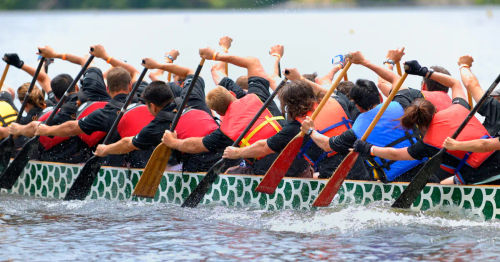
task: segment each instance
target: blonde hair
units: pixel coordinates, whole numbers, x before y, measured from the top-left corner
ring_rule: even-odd
[[[28,96],[26,97],[26,96],[30,83],[25,83],[18,88],[17,93],[18,96],[20,101],[24,101],[24,99],[28,99],[27,100],[26,103],[28,103],[36,107],[44,109],[46,106],[44,99],[44,95],[42,91],[38,87],[34,86],[32,90]]]
[[[206,97],[206,102],[209,108],[216,111],[219,115],[225,115],[227,109],[230,103],[236,100],[236,98],[227,90],[224,87],[218,86],[217,87],[208,92],[208,93]]]

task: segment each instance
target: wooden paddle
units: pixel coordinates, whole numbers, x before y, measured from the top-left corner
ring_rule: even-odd
[[[299,151],[303,143],[305,133],[301,132],[294,137],[281,152],[279,156],[275,160],[259,184],[256,188],[256,191],[271,194],[273,193],[288,170]],[[330,88],[317,107],[311,117],[313,121],[322,109],[333,92],[337,87],[341,80],[346,74],[351,65],[349,60],[340,74],[332,84]]]
[[[142,197],[153,198],[155,195],[166,167],[171,154],[171,149],[161,142],[155,149],[149,159],[144,171],[134,189],[133,196],[138,196]],[[192,79],[191,83],[181,105],[176,114],[169,131],[174,131],[176,126],[189,99],[190,94],[198,78],[204,63],[206,59],[201,59],[201,60]]]
[[[1,78],[0,81],[0,92],[1,90],[4,82],[8,71],[10,66],[10,64],[6,64],[6,65]]]
[[[409,208],[413,203],[425,186],[427,182],[431,176],[439,168],[442,162],[444,154],[447,150],[443,148],[431,158],[425,164],[414,177],[411,182],[399,197],[398,197],[391,207],[396,208]],[[495,80],[471,111],[465,119],[452,136],[453,139],[456,139],[459,134],[465,127],[469,121],[480,108],[485,101],[491,93],[500,82],[500,76],[499,74]]]
[[[216,179],[218,177],[219,173],[224,172],[229,168],[226,164],[227,163],[224,158],[222,158],[217,162],[209,169],[204,177],[200,182],[193,192],[188,196],[182,205],[182,207],[195,207],[199,204],[210,187]],[[273,100],[281,88],[286,84],[287,78],[285,77],[271,95],[265,102],[254,117],[249,123],[237,139],[232,145],[234,147],[238,146],[241,141],[255,123],[262,113],[268,106]],[[287,74],[287,72],[284,73]]]
[[[471,94],[469,90],[467,90],[468,99],[468,103],[471,108],[473,105],[472,95]]]
[[[327,183],[313,203],[313,206],[317,207],[322,206],[320,207],[328,206],[336,194],[338,190],[342,184],[350,170],[351,170],[359,155],[359,152],[351,151],[344,159],[338,167],[330,178]],[[400,88],[405,80],[408,74],[405,72],[391,92],[378,112],[365,132],[361,138],[364,142],[368,137],[373,129]]]
[[[23,171],[29,160],[35,151],[38,150],[39,140],[39,136],[35,136],[27,141],[23,146],[21,150],[10,164],[5,170],[0,177],[0,188],[5,188],[10,189],[14,184]],[[67,88],[64,94],[56,105],[47,119],[44,123],[50,124],[52,120],[59,110],[69,97],[69,90],[73,88],[79,80],[92,61],[94,57],[91,55],[78,74],[74,80],[70,84]]]
[[[400,63],[398,63],[400,62],[396,63],[397,72],[399,76],[402,76],[402,73]]]
[[[89,159],[88,159],[75,180],[65,197],[64,200],[83,200],[87,196],[98,173],[105,158],[94,155]],[[129,104],[130,104],[148,69],[144,68],[140,75],[138,79],[135,83],[131,91],[128,95],[125,102],[117,116],[114,121],[103,142],[106,146],[112,138],[122,117],[126,111]]]
[[[3,168],[7,166],[9,162],[13,152],[15,151],[14,140],[12,134],[7,137],[0,142],[0,167]],[[26,93],[26,98],[27,98],[33,89],[35,85],[38,76],[45,60],[44,56],[40,60],[34,75]],[[28,99],[25,99],[24,99],[20,109],[17,116],[15,123],[19,123],[21,119]],[[0,185],[2,180],[3,172],[0,176]],[[3,74],[6,75],[6,69]],[[4,79],[3,77],[2,75],[2,79]]]

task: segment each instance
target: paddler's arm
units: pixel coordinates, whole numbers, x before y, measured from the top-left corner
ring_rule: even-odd
[[[328,88],[331,86],[333,79],[336,73],[342,69],[344,64],[342,63],[336,63],[325,76],[317,78],[317,83],[321,86]]]
[[[204,137],[192,137],[184,139],[178,139],[175,131],[173,132],[166,130],[162,139],[162,142],[169,147],[185,153],[195,154],[197,153],[210,152],[204,145],[202,141]]]
[[[470,152],[488,152],[493,151],[500,150],[500,139],[497,137],[486,139],[478,139],[466,141],[458,141],[449,137],[443,142],[443,147],[450,150],[458,150]]]
[[[45,136],[56,136],[65,137],[74,136],[83,133],[83,132],[78,123],[78,120],[72,120],[62,123],[64,124],[50,126],[43,124],[39,124],[35,132],[36,135]]]
[[[273,74],[271,75],[271,79],[275,82],[273,83],[276,84],[276,82],[280,81],[279,74],[280,76],[280,61],[284,54],[284,49],[283,45],[275,45],[271,47],[269,53],[274,58],[273,69]]]
[[[18,135],[29,137],[33,137],[35,134],[36,129],[40,122],[38,121],[33,121],[25,125],[20,124],[16,123],[12,123],[12,124],[8,126],[8,130],[11,135],[16,136],[20,136]]]
[[[165,64],[161,64],[155,61],[154,59],[150,58],[143,58],[144,62],[144,67],[148,68],[149,69],[161,69],[161,70],[169,72],[183,78],[190,74],[194,74],[194,70],[191,69],[186,67],[171,63]]]
[[[230,146],[225,149],[223,154],[223,158],[233,159],[246,158],[254,158],[261,157],[265,156],[269,154],[276,153],[267,145],[267,139],[263,139],[256,142],[249,146],[241,148],[235,147]]]
[[[400,78],[399,76],[392,71],[388,69],[378,65],[376,65],[367,60],[360,51],[355,51],[357,52],[351,52],[350,54],[351,56],[350,61],[354,64],[359,64],[368,68],[374,72],[380,77],[392,84],[392,85],[389,89],[387,85],[381,86],[384,88],[380,90],[383,92],[382,93],[387,97],[391,91],[392,87],[396,85]]]
[[[370,156],[375,156],[386,159],[393,160],[415,160],[408,152],[408,147],[400,148],[385,147],[381,147],[375,146],[365,141],[359,139],[353,144],[354,151],[360,153],[360,155],[365,157]]]
[[[329,141],[330,138],[326,136],[315,131],[314,124],[311,118],[308,116],[303,122],[301,128],[301,132],[306,133],[311,132],[310,137],[318,147],[320,147],[323,151],[328,152],[332,150],[330,146]]]
[[[388,70],[393,71],[393,69],[394,65],[398,65],[399,64],[401,59],[404,55],[404,51],[405,47],[403,47],[399,49],[393,49],[389,50],[386,56],[386,60],[384,61],[384,65]],[[392,89],[392,84],[383,78],[379,76],[378,78],[378,82],[377,86],[385,96],[388,96],[389,94]],[[408,88],[402,86],[399,90],[406,89]],[[392,60],[394,64],[391,63]]]
[[[94,153],[94,155],[102,157],[106,156],[110,154],[125,154],[135,150],[139,150],[139,148],[135,147],[132,142],[133,137],[125,137],[114,143],[106,145],[102,144],[99,144],[96,149]]]
[[[102,45],[95,45],[90,47],[94,50],[89,52],[96,57],[100,58],[107,62],[109,64],[114,67],[121,67],[128,71],[131,76],[132,80],[132,82],[134,82],[138,79],[139,72],[136,68],[129,64],[113,57],[109,55],[108,54]]]
[[[9,132],[8,127],[0,127],[0,139],[2,139],[8,136],[9,134]]]
[[[476,77],[472,72],[470,68],[472,65],[473,59],[471,55],[466,55],[460,57],[458,61],[459,68],[461,76],[462,83],[471,94],[475,101],[477,102],[480,100],[484,93]]]
[[[56,53],[53,48],[49,46],[44,46],[46,47],[38,47],[38,48],[40,52],[39,54],[46,58],[56,58],[69,61],[70,62],[82,66],[86,63],[86,59],[83,57],[67,53]]]

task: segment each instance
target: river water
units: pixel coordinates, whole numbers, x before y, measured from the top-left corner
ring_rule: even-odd
[[[462,210],[404,213],[392,210],[389,202],[376,202],[367,206],[345,205],[312,211],[272,211],[214,206],[202,206],[195,209],[184,209],[174,205],[103,201],[64,201],[0,195],[0,260],[28,261],[113,260],[119,261],[218,260],[300,260],[325,259],[338,261],[487,260],[499,260],[500,221],[478,221]],[[473,69],[485,89],[498,74],[500,9],[496,7],[353,9],[313,10],[284,10],[274,7],[265,11],[233,10],[212,12],[194,11],[60,12],[0,12],[0,52],[18,52],[27,64],[36,65],[36,46],[49,44],[61,52],[84,54],[92,44],[102,43],[112,56],[126,60],[139,67],[140,58],[147,56],[162,60],[164,51],[177,47],[181,54],[176,63],[195,68],[199,60],[197,48],[207,46],[216,47],[220,35],[231,35],[234,39],[231,53],[258,56],[267,69],[273,60],[267,54],[269,46],[278,43],[285,45],[285,55],[282,62],[283,67],[298,67],[300,71],[326,73],[332,56],[352,50],[362,50],[371,61],[382,63],[387,49],[405,46],[408,59],[417,59],[424,65],[442,64],[458,77],[457,58],[464,54],[472,54],[476,60]],[[66,71],[75,76],[80,67],[57,61],[49,70],[50,77]],[[12,67],[5,82],[14,88],[30,79],[25,74]],[[371,72],[354,65],[349,72],[349,78],[377,79]],[[202,75],[209,89],[213,87],[209,72],[210,62],[206,62]],[[245,72],[230,65],[230,76],[236,77]],[[416,87],[420,80],[410,76],[405,84]],[[95,62],[106,70],[104,61]]]

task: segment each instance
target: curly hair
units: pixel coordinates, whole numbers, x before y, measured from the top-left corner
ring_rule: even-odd
[[[412,104],[406,108],[404,113],[400,120],[402,126],[406,129],[411,129],[415,127],[415,125],[420,129],[427,129],[431,122],[436,112],[436,110],[433,104],[427,100],[419,98],[419,99],[414,100]]]
[[[38,87],[34,87],[27,97],[27,99],[26,103],[28,103],[34,106],[39,108],[44,109],[46,106],[43,93],[42,92]]]
[[[286,84],[279,96],[281,105],[282,112],[285,112],[285,109],[291,119],[296,119],[297,117],[301,117],[305,116],[308,112],[312,110],[316,101],[316,97],[312,88],[308,83],[302,80],[292,81]]]

